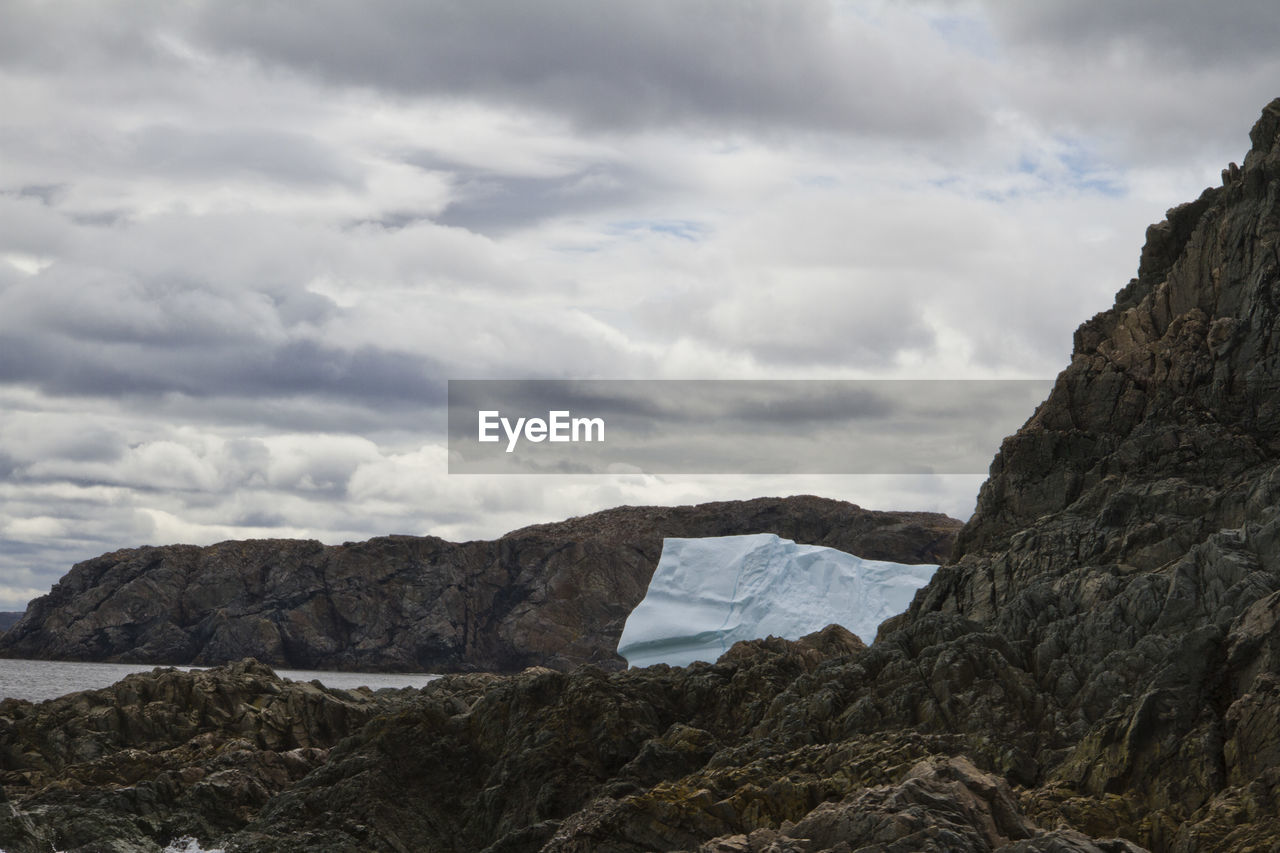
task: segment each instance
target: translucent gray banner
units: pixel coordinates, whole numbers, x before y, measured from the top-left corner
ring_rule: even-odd
[[[449,474],[985,474],[1003,438],[1019,428],[1047,396],[1054,380],[449,380],[448,387]]]

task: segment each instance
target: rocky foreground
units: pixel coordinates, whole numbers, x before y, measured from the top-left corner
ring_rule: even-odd
[[[716,664],[610,673],[586,665],[566,674],[539,667],[515,676],[451,675],[417,691],[338,691],[281,680],[252,660],[204,672],[157,671],[128,677],[116,686],[37,704],[0,702],[0,748],[9,803],[0,802],[0,845],[10,853],[159,851],[167,842],[187,835],[237,851],[638,851],[643,850],[798,851],[870,849],[904,851],[1137,851],[1125,841],[1093,842],[1075,829],[1043,829],[1027,816],[1031,797],[988,769],[998,749],[985,734],[941,731],[884,734],[876,723],[884,714],[909,715],[933,693],[902,647],[869,650],[851,633],[835,626],[795,643],[774,639],[738,644]],[[834,676],[871,678],[896,698],[891,708],[865,697],[846,710],[830,681]],[[935,676],[953,675],[965,663],[928,656]],[[1024,716],[999,726],[1009,733],[1028,723]],[[974,686],[955,701],[976,700],[985,690]]]
[[[1137,278],[1077,333],[1072,361],[1035,415],[1001,449],[952,560],[869,648],[836,626],[794,643],[774,639],[737,644],[715,665],[608,672],[598,667],[447,677],[418,692],[380,697],[283,685],[254,663],[203,674],[156,673],[110,689],[39,705],[0,703],[0,753],[9,808],[0,836],[4,849],[153,850],[176,834],[191,833],[239,851],[699,851],[791,853],[870,851],[1264,851],[1280,847],[1280,109],[1280,99],[1265,108],[1243,166],[1225,169],[1222,183],[1149,230]]]
[[[307,669],[438,672],[477,671],[514,672],[534,664],[564,669],[587,661],[616,669],[626,664],[615,652],[626,617],[642,600],[660,556],[663,538],[770,533],[805,544],[822,545],[876,559],[908,563],[939,563],[948,556],[961,523],[942,514],[875,512],[841,501],[805,496],[710,503],[683,507],[622,507],[563,522],[526,527],[493,541],[454,543],[434,537],[391,536],[337,546],[298,540],[229,541],[206,547],[178,545],[121,550],[78,564],[47,595],[32,601],[23,620],[0,637],[0,657],[158,664],[217,664],[249,657],[275,665]]]

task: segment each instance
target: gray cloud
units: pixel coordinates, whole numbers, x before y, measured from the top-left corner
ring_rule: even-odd
[[[526,227],[551,218],[621,209],[657,197],[658,192],[653,180],[621,168],[603,166],[564,176],[541,178],[495,175],[481,173],[463,174],[456,187],[457,197],[435,218],[440,224],[459,227],[480,233],[498,235],[515,228]]]
[[[53,395],[115,396],[120,395],[155,397],[176,393],[192,397],[230,395],[244,399],[313,395],[397,410],[420,410],[438,406],[443,399],[442,367],[425,356],[367,346],[344,348],[320,341],[300,340],[274,345],[257,342],[247,346],[236,343],[195,347],[147,347],[134,342],[99,344],[36,333],[21,334],[0,332],[0,349],[6,353],[0,364],[0,381],[34,385]]]
[[[1241,68],[1262,59],[1273,59],[1280,34],[1280,12],[1272,1],[1260,0],[1214,4],[1187,0],[1130,0],[1120,3],[1103,0],[1039,0],[1033,3],[987,2],[986,7],[1005,31],[1006,39],[1063,45],[1081,54],[1081,60],[1119,50],[1142,51],[1142,60],[1158,65]]]
[[[205,3],[191,34],[204,45],[309,72],[335,84],[374,86],[404,93],[489,98],[507,104],[548,110],[587,127],[632,129],[663,124],[809,127],[883,133],[941,134],[973,127],[977,101],[952,78],[916,56],[898,55],[856,16],[836,21],[828,4],[806,0],[767,0],[746,5],[736,0],[654,0],[642,3],[601,3],[590,0],[553,0],[536,3],[381,0],[356,6],[341,2],[320,2],[302,6],[240,2]]]
[[[361,170],[344,160],[321,140],[291,131],[254,129],[198,131],[170,124],[155,124],[137,130],[128,137],[130,165],[133,169],[142,169],[153,175],[175,178],[245,177],[287,185],[302,184],[333,184],[358,187],[362,178]]]
[[[1182,0],[1139,0],[1117,3],[1097,0],[1014,3],[985,0],[977,4],[954,4],[988,23],[1007,64],[1017,70],[1004,81],[1009,101],[1064,138],[1094,141],[1100,156],[1136,169],[1179,162],[1194,154],[1206,158],[1238,158],[1243,133],[1265,103],[1277,94],[1280,60],[1273,47],[1280,36],[1280,7],[1262,0],[1216,4]]]
[[[39,200],[46,206],[51,205],[65,194],[65,186],[57,184],[46,184],[42,185],[31,185],[19,187],[14,195],[19,198],[34,198]]]
[[[37,0],[4,0],[0,8],[5,24],[0,30],[0,65],[40,71],[71,68],[89,69],[126,66],[155,68],[171,59],[158,47],[155,37],[157,23],[171,19],[175,5],[158,0],[143,0],[133,3],[101,3],[90,0],[74,0],[55,9]]]

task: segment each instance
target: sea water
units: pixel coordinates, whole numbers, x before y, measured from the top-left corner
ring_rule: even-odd
[[[152,671],[153,665],[0,659],[0,699],[15,698],[30,701],[42,701],[78,691],[106,687],[133,673]],[[327,687],[350,690],[364,685],[372,689],[384,688],[421,687],[441,676],[428,674],[374,673],[275,669],[278,675],[296,681],[318,680]],[[185,666],[177,669],[188,670],[205,668]]]

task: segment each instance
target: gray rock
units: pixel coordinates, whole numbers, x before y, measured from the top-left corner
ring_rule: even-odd
[[[158,851],[182,834],[208,840],[242,826],[272,797],[326,762],[330,749],[379,714],[402,705],[403,695],[391,692],[343,691],[281,680],[267,667],[251,660],[212,670],[187,672],[166,669],[132,675],[105,689],[75,693],[39,704],[10,699],[0,702],[0,782],[11,802],[0,802],[0,849],[13,852],[62,850]]]
[[[230,541],[203,548],[179,545],[122,550],[76,565],[48,594],[32,602],[23,621],[0,638],[0,656],[158,664],[214,664],[251,657],[276,665],[310,669],[420,671],[519,671],[530,664],[565,668],[585,661],[620,669],[616,647],[625,619],[643,597],[659,557],[663,538],[773,532],[788,539],[846,550],[868,558],[912,562],[940,562],[948,553],[961,523],[940,514],[872,512],[844,502],[811,496],[670,507],[622,507],[558,523],[523,528],[494,541],[452,543],[433,537],[391,536],[331,547],[312,541],[278,540]]]

